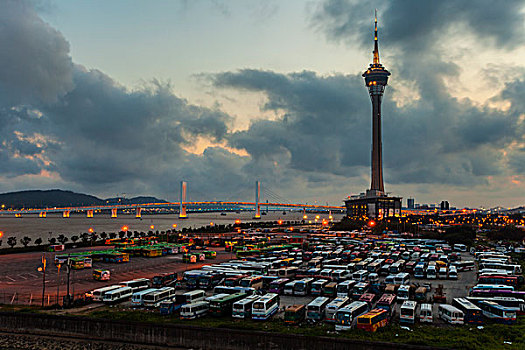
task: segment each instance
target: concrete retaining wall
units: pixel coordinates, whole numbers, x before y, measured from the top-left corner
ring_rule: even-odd
[[[96,340],[115,340],[129,343],[201,349],[253,350],[258,349],[268,350],[285,349],[334,350],[352,349],[361,350],[418,349],[427,350],[436,348],[390,343],[372,343],[345,339],[325,337],[313,337],[263,332],[214,328],[206,328],[186,325],[158,324],[95,319],[83,317],[60,316],[40,314],[29,314],[1,312],[0,317],[0,330],[23,332],[31,334],[41,334],[70,336]]]

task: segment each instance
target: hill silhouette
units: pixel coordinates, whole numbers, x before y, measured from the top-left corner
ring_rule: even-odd
[[[0,194],[0,203],[6,209],[37,208],[65,207],[70,206],[86,206],[112,204],[139,204],[157,202],[167,202],[164,200],[158,199],[154,197],[142,196],[131,198],[117,198],[101,199],[95,196],[56,189],[51,190],[32,190],[12,192]]]

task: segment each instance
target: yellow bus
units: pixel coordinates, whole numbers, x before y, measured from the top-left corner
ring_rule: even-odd
[[[388,312],[383,309],[374,309],[362,315],[357,318],[357,323],[356,327],[363,330],[368,331],[374,332],[381,327],[385,327],[388,323]]]

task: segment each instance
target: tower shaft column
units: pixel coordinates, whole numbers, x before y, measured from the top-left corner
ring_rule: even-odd
[[[382,168],[382,139],[381,116],[381,94],[371,94],[371,99],[373,108],[372,119],[372,148],[371,191],[377,191],[384,192],[384,188]]]

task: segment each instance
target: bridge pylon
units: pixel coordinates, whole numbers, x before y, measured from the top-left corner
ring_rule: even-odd
[[[141,212],[142,208],[141,207],[137,207],[136,210],[136,218],[140,219],[141,217]]]
[[[117,218],[117,208],[112,208],[111,211],[111,218]]]
[[[42,218],[46,218],[47,214],[45,211],[43,211],[39,213],[39,217]]]
[[[255,214],[253,218],[255,219],[259,219],[261,218],[260,207],[260,189],[261,191],[260,181],[256,181],[255,186]]]
[[[179,219],[185,219],[187,218],[186,209],[186,203],[185,205],[186,199],[187,184],[185,181],[181,181],[180,186],[180,203],[179,208],[180,206],[179,215]]]
[[[62,212],[63,218],[69,218],[70,216],[70,212],[71,211],[67,210]]]
[[[87,210],[87,218],[93,218],[94,214],[94,210]]]

